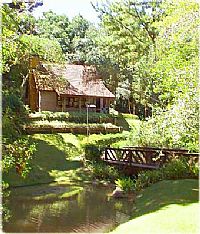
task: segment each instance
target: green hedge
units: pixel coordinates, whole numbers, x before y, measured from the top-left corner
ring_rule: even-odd
[[[82,124],[74,123],[70,123],[55,121],[47,122],[49,121],[35,121],[35,123],[25,126],[25,130],[28,134],[39,133],[66,133],[83,134],[87,135],[87,130],[88,130],[90,135],[96,133],[100,134],[117,133],[122,132],[122,128],[116,126],[111,124],[112,123],[96,124],[90,124],[88,125],[84,123]]]
[[[62,121],[78,123],[87,123],[87,115],[86,111],[78,112],[58,112],[42,111],[44,112],[34,114],[30,114],[30,118],[32,121],[37,120],[46,120],[51,121],[55,120]],[[115,123],[115,118],[117,118],[115,115],[111,114],[98,113],[94,112],[89,112],[88,118],[88,122],[91,123]]]

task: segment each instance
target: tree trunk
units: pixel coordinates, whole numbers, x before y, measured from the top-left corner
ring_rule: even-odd
[[[134,101],[132,103],[133,107],[132,114],[135,115],[136,113],[136,105]]]

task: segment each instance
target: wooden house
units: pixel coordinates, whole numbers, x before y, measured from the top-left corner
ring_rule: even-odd
[[[59,111],[82,110],[86,109],[86,104],[92,104],[96,106],[96,111],[98,112],[103,111],[114,101],[115,97],[105,86],[102,80],[99,76],[95,67],[93,66],[79,65],[59,64],[39,62],[39,58],[35,57],[31,59],[31,63],[29,76],[29,80],[27,88],[27,99],[26,101],[32,111]]]

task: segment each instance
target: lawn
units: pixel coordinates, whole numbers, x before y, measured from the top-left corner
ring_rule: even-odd
[[[198,201],[198,180],[186,179],[185,180],[163,181],[153,185],[149,187],[143,191],[139,194],[136,200],[136,208],[133,215],[132,219],[126,223],[119,226],[110,233],[114,234],[123,233],[130,234],[128,233],[145,234],[156,234],[154,233],[163,234],[183,234],[198,233],[199,228],[198,223],[199,214],[198,211],[199,206]]]
[[[82,153],[80,145],[78,136],[71,134],[36,134],[32,136],[32,141],[36,144],[37,150],[34,154],[33,158],[30,162],[30,166],[31,168],[30,172],[25,179],[21,177],[15,173],[15,169],[3,174],[3,179],[11,185],[9,186],[22,186],[38,184],[49,183],[55,181],[60,181],[65,180],[66,182],[70,180],[81,180],[81,175],[85,176],[85,180],[87,173],[84,171],[83,164],[78,156]]]
[[[88,137],[85,135],[80,135],[65,133],[57,133],[52,134],[37,134],[31,135],[32,140],[36,145],[36,151],[34,154],[30,163],[31,170],[25,179],[15,173],[15,168],[11,169],[8,173],[3,172],[3,180],[11,186],[23,186],[40,184],[54,182],[64,183],[72,184],[78,182],[88,182],[92,180],[92,176],[88,169],[83,166],[84,145],[88,143],[88,142],[99,145],[99,141],[106,146],[110,139],[116,141],[127,136],[122,133],[114,134],[92,134]]]

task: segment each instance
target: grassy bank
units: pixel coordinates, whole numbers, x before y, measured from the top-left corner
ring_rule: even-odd
[[[120,147],[128,145],[132,145],[132,136],[129,131],[125,131],[121,133],[111,134],[91,134],[88,138],[86,135],[67,133],[41,134],[35,134],[31,135],[32,142],[36,144],[37,149],[33,156],[32,160],[30,162],[30,172],[25,179],[21,177],[15,172],[15,168],[8,172],[3,174],[3,180],[11,186],[22,186],[46,183],[54,182],[54,181],[70,183],[78,181],[86,182],[91,181],[92,177],[91,173],[87,169],[83,167],[83,163],[82,161],[84,153],[84,146],[88,144],[93,144],[99,147],[103,148],[109,145],[111,146]],[[125,116],[121,115],[121,125],[124,129],[126,124],[130,128],[128,129],[133,129],[139,125],[138,120],[134,116],[130,115]]]
[[[7,182],[11,186],[22,186],[38,184],[54,182],[76,183],[78,181],[83,182],[87,182],[92,180],[92,176],[90,172],[85,168],[83,164],[84,146],[89,143],[100,145],[102,146],[110,144],[109,142],[115,142],[122,138],[126,138],[126,134],[122,133],[114,134],[93,134],[88,137],[84,135],[79,135],[63,133],[58,133],[56,134],[35,134],[31,136],[31,140],[35,143],[37,149],[32,158],[30,162],[30,172],[25,179],[23,178],[16,173],[14,168],[7,173],[3,173],[3,180]]]
[[[136,209],[131,220],[126,223],[121,225],[111,232],[111,233],[115,234],[120,233],[127,233],[147,234],[159,233],[166,234],[164,233],[175,234],[198,233],[198,180],[187,179],[185,180],[163,181],[153,185],[141,192],[136,200]]]
[[[68,178],[75,179],[79,179],[78,174],[83,171],[83,164],[79,156],[82,152],[80,142],[81,137],[71,134],[36,134],[30,137],[35,144],[37,149],[32,158],[30,165],[31,169],[29,173],[25,179],[16,174],[14,168],[8,173],[3,174],[3,179],[8,182],[10,186],[21,186],[37,184],[48,183],[62,179],[63,174]]]

